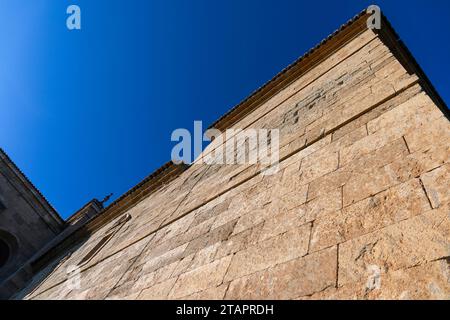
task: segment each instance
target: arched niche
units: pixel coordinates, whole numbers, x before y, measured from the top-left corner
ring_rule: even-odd
[[[10,233],[4,230],[0,230],[0,271],[4,268],[6,267],[13,261],[18,249],[18,243],[16,237],[15,237]]]

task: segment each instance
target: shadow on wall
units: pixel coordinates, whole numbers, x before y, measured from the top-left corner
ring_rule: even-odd
[[[87,236],[79,240],[68,249],[64,250],[63,253],[55,258],[50,262],[41,255],[38,257],[29,261],[16,272],[0,284],[0,299],[22,300],[40,291],[45,291],[52,288],[56,284],[46,283],[50,276],[57,272],[61,272],[67,275],[67,270],[63,270],[62,268],[65,262],[71,257],[72,253],[76,251],[86,242],[89,237]],[[1,245],[1,240],[4,238],[0,238],[0,247]]]

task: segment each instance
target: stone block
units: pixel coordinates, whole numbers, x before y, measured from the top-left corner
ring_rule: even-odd
[[[278,211],[279,206],[275,203],[265,207],[265,208],[253,210],[249,213],[240,217],[234,229],[233,234],[234,235],[238,234],[244,231],[252,228],[260,224],[271,217],[272,217],[275,211]],[[269,207],[273,207],[270,210]]]
[[[209,288],[205,290],[181,298],[179,299],[188,300],[222,300],[228,287],[228,282],[227,284],[223,284],[216,287]]]
[[[448,257],[450,253],[450,247],[449,242],[450,234],[449,205],[436,210],[431,210],[421,215],[413,217],[375,232],[348,241],[339,245],[339,286],[354,282],[366,281],[368,267],[375,266],[382,272],[393,271],[413,267]]]
[[[201,267],[180,275],[175,284],[169,297],[170,298],[180,298],[213,287],[220,285],[229,266],[232,257],[228,256]]]
[[[317,219],[314,223],[311,240],[311,250],[314,251],[320,250],[374,231],[420,214],[431,209],[425,194],[418,179],[414,179],[405,183],[389,189],[376,195],[360,201],[333,213]]]
[[[222,242],[219,247],[216,254],[215,259],[217,259],[233,254],[246,248],[258,242],[259,237],[263,226],[263,222],[258,223],[260,224],[250,228],[248,228],[241,232],[235,235],[233,235],[227,240]]]
[[[360,300],[364,299],[377,300],[450,300],[450,278],[449,263],[446,259],[442,259],[425,264],[398,270],[391,272],[377,274],[372,270],[367,271],[363,281],[351,283],[335,288],[329,288],[321,292],[308,296],[303,296],[299,299],[322,300]]]
[[[239,278],[231,282],[225,298],[228,299],[247,299],[251,300],[264,299],[291,299],[299,296],[310,295],[336,285],[337,256],[337,252],[336,248],[331,248],[307,256],[282,263],[272,268]]]
[[[410,132],[405,135],[405,139],[411,153],[422,151],[430,150],[431,147],[436,145],[445,146],[450,150],[450,121],[442,115],[434,121],[427,123]]]
[[[301,165],[301,184],[306,184],[337,169],[339,162],[339,156],[337,152],[336,153],[332,153],[328,155],[323,156],[319,158],[314,157],[314,154],[304,159]]]
[[[225,277],[225,281],[227,281],[268,268],[280,263],[306,255],[308,249],[308,245],[310,233],[310,225],[305,225],[280,235],[256,244],[236,253],[233,257],[230,267]]]
[[[321,217],[325,217],[329,214],[338,210],[342,208],[342,188],[340,187],[319,194],[318,196],[307,202],[304,208],[304,217],[302,221],[303,223],[309,222]]]
[[[173,287],[177,279],[175,278],[171,278],[146,289],[142,290],[142,291],[137,298],[139,300],[160,300],[165,299],[167,298],[169,293]]]
[[[304,224],[305,208],[303,207],[299,207],[294,209],[286,210],[281,210],[275,215],[271,218],[266,220],[260,232],[259,237],[259,241],[263,241],[265,240],[286,232],[290,230],[298,227]]]
[[[185,254],[186,255],[197,252],[209,246],[225,240],[231,235],[236,224],[237,220],[233,220],[219,227],[212,230],[208,233],[193,240],[189,244],[186,249]]]

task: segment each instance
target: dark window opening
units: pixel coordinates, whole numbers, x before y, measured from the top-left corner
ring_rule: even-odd
[[[0,199],[0,212],[6,209],[6,207],[2,202]]]
[[[2,268],[8,262],[10,255],[10,248],[8,244],[4,241],[1,238],[0,241],[0,268]]]

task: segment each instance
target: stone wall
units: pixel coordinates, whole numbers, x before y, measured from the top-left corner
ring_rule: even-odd
[[[418,76],[407,70],[375,32],[367,29],[341,47],[233,125],[234,128],[280,128],[281,168],[275,175],[262,175],[260,165],[202,165],[199,161],[174,180],[155,191],[128,211],[132,219],[118,223],[119,217],[73,247],[38,273],[32,283],[14,298],[35,299],[234,299],[449,298],[450,204],[450,123],[425,90]],[[68,266],[78,266],[81,271],[81,288],[75,289],[67,285]],[[218,145],[214,141],[203,153],[212,152]]]
[[[15,165],[2,149],[0,150],[0,240],[5,241],[9,247],[9,257],[5,265],[0,266],[0,284],[23,265],[28,259],[64,229],[64,222],[38,191]],[[0,285],[0,297],[2,297],[4,288]]]

